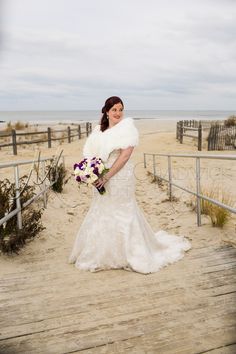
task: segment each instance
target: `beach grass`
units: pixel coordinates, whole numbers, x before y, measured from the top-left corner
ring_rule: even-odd
[[[201,206],[201,214],[208,216],[210,219],[213,227],[223,228],[228,221],[229,221],[231,217],[231,212],[226,209],[215,204],[214,204],[207,200],[201,199],[200,208]],[[234,202],[230,194],[222,189],[218,186],[211,186],[201,188],[201,194],[207,197],[215,200],[232,207],[234,206]],[[194,196],[194,201],[192,198],[192,205],[194,210],[196,210],[196,200]]]

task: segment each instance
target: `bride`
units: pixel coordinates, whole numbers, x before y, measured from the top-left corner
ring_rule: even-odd
[[[107,99],[102,110],[103,115],[100,124],[95,127],[83,147],[83,157],[100,157],[109,170],[104,176],[99,178],[94,184],[92,202],[75,239],[74,245],[69,258],[69,263],[74,263],[77,268],[94,272],[107,269],[123,269],[146,274],[159,271],[163,267],[179,260],[184,256],[184,252],[191,248],[190,242],[182,236],[169,235],[165,231],[153,232],[135,198],[135,188],[134,165],[130,158],[135,146],[137,146],[139,137],[137,129],[132,118],[123,118],[124,104],[119,97],[114,96]],[[105,186],[106,194],[100,194],[97,189]]]

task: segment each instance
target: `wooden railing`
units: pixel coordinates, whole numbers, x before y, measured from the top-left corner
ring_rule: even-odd
[[[63,140],[67,139],[68,143],[71,143],[73,137],[78,137],[80,140],[83,135],[87,136],[91,133],[92,129],[92,125],[90,122],[86,122],[85,127],[79,124],[76,128],[72,128],[68,125],[67,129],[55,130],[48,127],[46,131],[24,132],[18,132],[13,128],[10,133],[4,133],[4,132],[0,134],[0,142],[2,138],[10,138],[12,142],[0,143],[0,149],[3,147],[12,146],[14,155],[17,155],[17,146],[22,145],[34,144],[41,143],[48,143],[48,148],[52,148],[52,141],[56,141]],[[16,138],[21,136],[26,137],[33,136],[35,135],[44,135],[44,138],[40,139],[28,140],[21,141]],[[64,133],[65,135],[61,137],[53,137],[57,133]]]
[[[224,127],[224,121],[218,120],[204,120],[200,121],[194,120],[183,120],[176,123],[176,139],[179,140],[180,144],[183,144],[183,137],[189,137],[187,138],[197,139],[197,144],[199,152],[202,150],[203,140],[203,132],[205,131],[209,132],[208,149],[209,150],[229,150],[235,148],[236,144],[235,139],[235,132],[233,135],[233,128],[231,129]],[[217,136],[217,133],[223,130],[228,130],[228,135],[231,137],[226,137],[226,141],[224,145],[224,139],[220,133]],[[219,146],[226,145],[232,145],[231,148],[227,146],[223,148],[211,148],[217,146],[217,143]],[[212,129],[216,126],[219,128]],[[234,140],[232,144],[233,137]]]
[[[202,125],[201,121],[189,120],[191,121],[181,121],[177,122],[176,131],[176,138],[182,145],[183,141],[183,137],[189,137],[195,139],[197,139],[198,143],[198,151],[201,151],[202,149]],[[190,132],[197,132],[197,134],[193,134],[187,133],[187,134],[185,133],[189,131]]]

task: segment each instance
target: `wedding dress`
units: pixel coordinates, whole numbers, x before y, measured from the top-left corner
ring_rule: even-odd
[[[170,235],[164,231],[154,232],[148,223],[142,211],[137,203],[135,195],[135,187],[134,164],[130,158],[122,169],[112,177],[109,180],[105,185],[106,193],[102,195],[94,187],[92,201],[90,207],[84,219],[76,237],[72,251],[69,257],[69,263],[75,263],[76,267],[82,270],[88,270],[92,272],[109,269],[118,269],[122,268],[126,270],[139,272],[145,274],[156,272],[165,266],[179,260],[184,256],[184,252],[191,248],[190,242],[182,236]],[[103,160],[107,168],[110,168],[119,155],[120,151],[119,146],[123,148],[130,144],[134,146],[137,145],[137,131],[132,127],[132,132],[131,137],[127,135],[127,131],[123,131],[124,126],[130,128],[133,124],[132,118],[125,118],[126,122],[120,122],[114,127],[109,129],[104,132],[100,132],[98,128],[94,129],[96,142],[105,140],[103,134],[106,133],[106,145],[102,152],[94,142],[94,138],[90,139],[89,148],[85,146],[84,151],[84,155],[89,155],[88,150],[92,155],[96,152],[103,156]]]

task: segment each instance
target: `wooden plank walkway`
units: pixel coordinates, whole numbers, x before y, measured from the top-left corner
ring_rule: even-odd
[[[0,353],[7,354],[31,354],[106,353],[117,353],[198,354],[202,353],[219,354],[236,353],[236,249],[226,244],[192,248],[183,259],[153,274],[146,275],[122,270],[112,270],[94,273],[81,271],[66,263],[66,259],[58,252],[43,254],[37,251],[27,263],[18,261],[18,268],[13,264],[11,271],[1,276]],[[64,254],[69,255],[69,248],[64,246]],[[52,260],[49,266],[48,257]],[[189,273],[189,268],[194,269]]]

